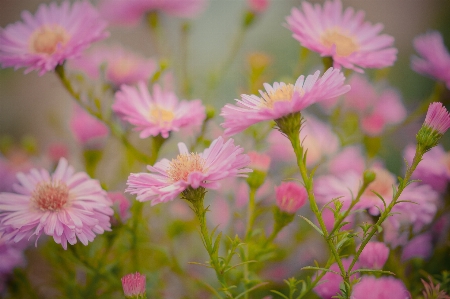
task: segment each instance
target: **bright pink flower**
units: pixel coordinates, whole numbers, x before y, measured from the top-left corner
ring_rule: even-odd
[[[442,35],[436,31],[431,31],[431,32],[421,35],[415,38],[413,43],[416,50],[422,57],[422,58],[414,56],[412,58],[411,65],[412,69],[419,73],[428,75],[444,82],[450,90],[450,55],[443,42]]]
[[[113,110],[124,120],[137,127],[134,130],[141,131],[140,138],[146,138],[150,136],[156,136],[159,134],[166,139],[171,131],[178,131],[184,127],[199,127],[203,122],[206,117],[205,109],[200,100],[184,101],[179,101],[176,95],[170,91],[164,91],[157,83],[153,87],[153,95],[150,94],[144,82],[139,82],[137,90],[135,87],[123,85],[120,90],[116,93],[116,100],[113,106]]]
[[[450,126],[450,114],[442,103],[438,102],[435,102],[430,104],[425,118],[424,125],[430,128],[440,134],[444,134]]]
[[[235,146],[233,138],[224,143],[223,137],[220,137],[213,141],[209,148],[205,149],[203,153],[190,153],[184,143],[178,143],[180,154],[173,160],[163,159],[152,166],[147,167],[151,173],[140,173],[130,174],[127,183],[128,187],[126,191],[132,194],[137,194],[137,201],[151,201],[151,205],[173,200],[179,194],[190,186],[195,189],[202,187],[212,189],[217,189],[220,185],[219,181],[228,177],[244,177],[246,172],[252,172],[247,168],[242,168],[249,164],[250,158],[246,155],[242,153],[243,149],[239,146]]]
[[[129,297],[145,295],[146,291],[146,277],[138,272],[134,273],[128,274],[121,278],[124,293],[126,297]]]
[[[389,254],[389,248],[382,242],[370,241],[372,242],[367,243],[362,252],[359,258],[359,261],[361,268],[372,269],[382,269],[388,258]]]
[[[156,61],[152,59],[148,59],[125,49],[117,45],[112,47],[100,46],[95,48],[77,59],[70,61],[70,68],[82,70],[92,78],[97,79],[100,74],[100,68],[104,66],[105,68],[105,75],[107,80],[117,86],[124,84],[132,85],[141,81],[147,82],[157,69]]]
[[[3,67],[12,67],[16,68],[26,67],[25,73],[37,70],[40,75],[52,70],[58,65],[69,59],[79,56],[93,42],[106,38],[109,34],[104,31],[107,23],[100,19],[96,10],[86,1],[75,2],[71,7],[69,1],[65,1],[59,6],[54,2],[47,5],[41,3],[34,17],[27,11],[22,12],[23,21],[8,25],[4,30],[0,31],[0,62]]]
[[[354,286],[353,291],[350,297],[352,299],[410,299],[411,297],[409,293],[401,280],[399,280],[393,277],[382,277],[378,278],[371,276],[363,276],[360,282]]]
[[[113,23],[132,25],[137,24],[144,15],[152,11],[160,11],[176,17],[193,18],[203,11],[206,6],[206,0],[182,0],[184,1],[176,0],[102,0],[99,5],[99,10],[104,18]]]
[[[314,75],[307,76],[306,81],[303,75],[298,78],[295,84],[288,84],[275,82],[272,86],[266,83],[264,85],[266,91],[260,91],[261,96],[241,94],[242,100],[237,100],[237,106],[229,104],[222,108],[221,114],[226,121],[221,125],[225,128],[225,135],[232,135],[240,132],[244,130],[248,127],[256,123],[267,120],[275,120],[292,113],[298,112],[314,103],[331,98],[336,97],[350,90],[350,86],[343,85],[345,78],[339,70],[330,68],[323,75],[319,80],[320,71],[316,71]]]
[[[364,11],[355,12],[352,8],[348,8],[342,13],[342,4],[340,0],[333,1],[326,1],[323,7],[318,4],[313,5],[306,1],[302,2],[301,10],[294,8],[291,11],[291,15],[286,18],[288,27],[293,33],[293,37],[300,42],[301,45],[313,51],[318,52],[321,56],[332,57],[334,62],[334,67],[338,68],[341,66],[360,72],[364,72],[362,68],[382,68],[393,65],[396,59],[397,49],[392,47],[394,39],[391,35],[378,35],[383,28],[382,24],[373,25],[368,22],[364,22]]]
[[[340,285],[343,281],[342,277],[339,275],[331,272],[327,272],[321,279],[319,283],[315,286],[313,290],[323,299],[331,299],[335,296],[340,292]],[[353,258],[347,258],[341,260],[345,269],[348,269]],[[330,270],[332,270],[339,273],[341,271],[336,263],[330,266]],[[358,270],[359,266],[357,262],[353,268]],[[360,275],[356,274],[350,278],[355,279]]]
[[[248,0],[247,3],[251,11],[255,13],[262,13],[267,10],[268,7],[270,2],[268,1],[270,0]]]
[[[70,128],[73,134],[77,141],[84,145],[91,144],[95,144],[99,142],[104,137],[108,135],[109,131],[105,124],[100,121],[88,113],[82,108],[77,105],[74,108],[72,116],[70,122]]]
[[[250,163],[248,167],[252,169],[257,170],[264,172],[267,172],[269,168],[271,161],[271,157],[265,154],[261,154],[255,151],[251,151],[247,153],[250,158]]]
[[[96,234],[101,234],[106,230],[110,230],[110,217],[113,213],[111,201],[107,198],[106,193],[101,187],[98,181],[91,179],[83,172],[75,173],[73,167],[69,166],[67,161],[62,157],[54,173],[50,176],[49,171],[33,169],[28,174],[20,173],[16,175],[20,183],[14,186],[15,193],[0,193],[0,233],[9,241],[17,242],[23,239],[36,235],[38,239],[43,233],[53,237],[56,243],[61,245],[67,250],[67,242],[73,245],[77,242],[77,238],[85,245],[94,239]]]
[[[295,212],[305,204],[308,197],[305,187],[296,184],[292,182],[287,182],[282,184],[276,188],[276,201],[277,205],[281,211],[291,214],[295,213]]]

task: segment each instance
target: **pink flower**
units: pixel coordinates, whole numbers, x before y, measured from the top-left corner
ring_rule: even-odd
[[[67,145],[63,143],[57,143],[52,143],[48,148],[47,153],[50,158],[52,162],[56,163],[62,158],[67,158],[69,155],[69,150]]]
[[[70,122],[70,128],[74,136],[77,141],[84,145],[91,144],[95,145],[104,137],[108,135],[109,131],[105,124],[100,121],[88,113],[82,108],[77,105],[74,108],[72,116]]]
[[[378,278],[371,276],[363,276],[360,282],[354,286],[353,291],[350,297],[352,299],[410,299],[411,297],[409,293],[404,285],[402,281],[392,277],[382,277]]]
[[[282,183],[280,186],[276,187],[276,201],[277,205],[281,211],[291,214],[295,213],[295,212],[305,204],[308,197],[306,189],[302,186],[300,186],[292,182],[288,182],[286,183]]]
[[[14,148],[8,152],[6,157],[0,156],[0,192],[13,192],[13,185],[18,182],[16,175],[18,172],[22,172],[29,171],[33,166],[32,162],[29,156],[25,151],[21,149]]]
[[[178,131],[184,127],[199,127],[203,122],[206,117],[205,109],[200,100],[186,101],[179,101],[176,95],[170,91],[164,91],[158,84],[154,84],[152,96],[149,92],[144,82],[140,82],[137,89],[134,87],[123,85],[120,90],[116,93],[116,100],[113,106],[113,110],[124,120],[129,122],[136,127],[135,130],[140,131],[140,138],[146,138],[150,136],[156,136],[160,134],[166,139],[171,131]]]
[[[353,171],[359,174],[362,174],[366,167],[365,164],[365,159],[361,152],[361,148],[354,146],[349,146],[342,149],[341,152],[334,156],[334,158],[330,161],[329,166],[329,170],[331,174],[338,175],[344,173],[348,171]]]
[[[415,38],[413,43],[416,50],[423,58],[414,56],[412,58],[411,65],[412,69],[417,72],[423,74],[428,75],[444,82],[450,90],[450,55],[443,42],[442,35],[436,31],[431,31],[431,32],[421,35]]]
[[[121,278],[124,293],[127,298],[129,297],[136,298],[142,298],[136,296],[145,296],[146,292],[146,277],[138,272],[135,273],[128,274]]]
[[[247,168],[242,168],[249,164],[250,158],[244,154],[242,148],[234,145],[234,140],[230,139],[224,143],[223,137],[220,137],[213,141],[209,148],[205,149],[203,153],[190,153],[184,143],[178,143],[180,153],[176,158],[171,160],[164,159],[152,166],[147,167],[151,173],[142,173],[130,174],[127,183],[128,187],[126,191],[132,194],[137,194],[137,200],[142,201],[151,201],[152,205],[173,200],[176,197],[190,186],[195,189],[202,187],[212,189],[217,189],[220,185],[219,181],[228,177],[243,177],[248,172],[252,171]]]
[[[107,193],[109,198],[115,206],[117,204],[119,211],[119,215],[122,221],[126,221],[127,219],[131,217],[130,208],[131,203],[130,202],[123,194],[122,192],[109,192]]]
[[[332,299],[332,297],[337,295],[340,291],[340,285],[343,281],[342,277],[339,275],[331,272],[327,272],[322,278],[319,283],[315,286],[313,290],[323,299]],[[345,269],[348,269],[353,258],[347,258],[341,260]],[[340,269],[336,263],[330,266],[330,270],[340,273]],[[360,275],[356,274],[351,276],[351,280],[356,278]],[[360,268],[357,262],[353,268],[354,269]]]
[[[419,235],[418,235],[413,238],[404,246],[403,251],[401,257],[402,261],[406,261],[412,258],[418,257],[424,259],[429,258],[433,250],[433,242],[431,233],[424,233]]]
[[[247,0],[247,3],[251,11],[255,13],[262,13],[267,10],[268,7],[270,2],[268,1],[270,0]]]
[[[65,1],[59,6],[54,2],[48,5],[41,4],[34,17],[27,11],[22,12],[23,22],[18,22],[9,25],[0,32],[0,62],[3,67],[13,67],[17,69],[21,67],[26,67],[25,73],[37,70],[40,76],[54,69],[58,64],[62,64],[65,60],[77,57],[93,42],[106,38],[109,34],[104,31],[107,23],[100,19],[96,10],[86,1],[75,2],[71,7],[69,1]]]
[[[261,171],[262,172],[267,172],[269,168],[271,161],[271,157],[265,154],[261,154],[255,151],[251,151],[247,153],[250,158],[250,162],[251,161],[248,167],[252,169]]]
[[[372,242],[367,243],[362,252],[359,258],[360,267],[370,269],[382,269],[388,258],[389,254],[389,248],[382,242],[370,241]]]
[[[287,22],[287,26],[293,33],[293,37],[300,42],[302,46],[319,53],[319,55],[333,58],[334,66],[338,68],[341,66],[360,72],[364,72],[362,68],[382,68],[393,65],[396,59],[397,49],[392,47],[394,39],[391,35],[378,35],[383,28],[382,24],[373,25],[368,22],[364,22],[364,11],[355,12],[352,8],[348,8],[342,13],[342,4],[340,0],[326,1],[323,7],[318,4],[313,5],[305,1],[302,4],[301,10],[294,8],[291,11],[291,15],[286,18]]]
[[[272,86],[266,83],[264,85],[266,92],[260,91],[261,96],[241,94],[242,100],[237,100],[237,106],[229,104],[222,108],[221,114],[226,121],[221,125],[225,128],[225,135],[232,135],[242,131],[248,127],[256,123],[267,120],[275,120],[292,113],[298,112],[314,103],[331,98],[336,97],[350,90],[350,86],[343,85],[345,78],[339,70],[331,68],[325,72],[323,76],[319,80],[320,71],[316,71],[314,75],[307,76],[306,81],[303,75],[299,77],[294,85],[275,82]]]
[[[435,102],[430,104],[428,109],[424,123],[424,126],[428,127],[435,131],[439,134],[444,134],[450,126],[450,114],[442,103],[438,102]]]
[[[110,230],[110,217],[113,213],[111,201],[107,198],[106,193],[101,187],[98,181],[90,179],[84,172],[75,173],[73,167],[69,166],[67,161],[62,157],[54,173],[50,176],[49,171],[33,169],[28,174],[20,173],[16,175],[20,183],[14,186],[15,193],[0,193],[0,232],[7,241],[17,242],[24,238],[29,238],[36,234],[37,239],[44,233],[53,237],[54,241],[67,249],[67,242],[73,245],[77,242],[77,238],[85,245],[94,239],[96,234],[101,234],[106,230]]]
[[[160,11],[176,17],[193,18],[203,11],[206,6],[206,0],[182,0],[184,1],[176,0],[102,0],[99,5],[99,10],[104,18],[113,23],[132,25],[137,24],[146,13],[153,11]]]
[[[156,71],[157,67],[155,60],[142,57],[117,45],[112,47],[102,46],[96,48],[77,59],[70,61],[70,67],[74,69],[79,69],[87,73],[90,77],[95,79],[99,77],[100,69],[105,64],[105,75],[107,80],[117,86],[124,84],[130,85],[143,81],[147,82]]]
[[[25,265],[25,260],[24,251],[25,247],[23,242],[17,243],[7,241],[4,237],[0,237],[0,275],[6,274],[10,274],[14,268]]]

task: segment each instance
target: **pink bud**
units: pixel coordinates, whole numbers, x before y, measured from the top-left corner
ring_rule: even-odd
[[[369,242],[364,248],[359,258],[360,267],[364,268],[377,269],[382,269],[387,260],[389,253],[389,248],[382,242]]]
[[[262,171],[263,172],[267,172],[271,162],[271,160],[270,156],[253,151],[249,152],[248,153],[248,157],[249,155],[251,161],[249,167],[250,168],[256,170]]]
[[[439,102],[435,102],[430,104],[426,116],[424,124],[429,127],[436,131],[440,134],[444,134],[450,126],[450,117],[449,113],[445,107]]]
[[[141,275],[138,271],[134,274],[132,273],[125,276],[121,279],[124,292],[125,296],[128,297],[144,295],[146,291],[146,280],[145,275]]]
[[[251,11],[255,13],[262,13],[267,9],[269,4],[269,0],[247,0],[248,4]]]
[[[307,197],[307,192],[305,188],[296,184],[292,182],[286,182],[288,183],[283,183],[278,187],[276,187],[276,202],[281,211],[292,214],[294,213],[301,207],[305,204]]]

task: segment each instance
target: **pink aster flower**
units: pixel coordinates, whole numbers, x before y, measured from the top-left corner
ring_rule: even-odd
[[[105,124],[104,124],[81,108],[80,106],[76,105],[74,108],[72,116],[70,122],[70,128],[73,134],[77,141],[84,145],[98,143],[103,137],[107,136],[109,131]]]
[[[0,62],[3,67],[12,67],[16,68],[26,67],[25,73],[37,70],[40,75],[52,70],[58,65],[69,59],[79,56],[93,42],[106,38],[109,34],[105,32],[106,22],[101,20],[96,10],[86,1],[76,2],[71,6],[69,1],[65,1],[59,6],[54,2],[47,5],[41,3],[34,17],[27,11],[22,12],[23,21],[8,25],[4,30],[0,31]]]
[[[424,123],[424,126],[426,126],[437,132],[439,134],[444,134],[450,126],[450,114],[442,103],[438,102],[433,102],[435,103],[431,103],[428,109]]]
[[[371,276],[363,276],[360,282],[354,286],[353,291],[350,297],[352,299],[410,299],[411,297],[409,293],[401,280],[399,280],[393,277],[382,277],[378,278]]]
[[[319,283],[315,286],[313,290],[323,299],[331,299],[335,296],[340,293],[340,285],[343,281],[342,277],[338,274],[333,273],[328,271],[321,279]],[[353,258],[347,258],[341,260],[345,269],[348,269]],[[335,262],[335,264],[331,265],[330,270],[334,271],[339,273],[340,271],[338,266]],[[355,279],[360,275],[354,274],[350,279]],[[354,269],[360,268],[357,262],[353,268]]]
[[[291,9],[291,15],[286,18],[287,22],[287,26],[293,33],[293,37],[300,42],[301,45],[324,56],[333,58],[334,67],[338,67],[342,66],[359,72],[363,72],[363,68],[382,68],[393,65],[396,59],[397,49],[392,47],[394,41],[394,37],[385,34],[379,35],[384,26],[380,23],[373,25],[368,22],[364,22],[364,11],[355,12],[353,8],[348,8],[342,11],[342,4],[340,0],[334,0],[332,1],[326,1],[322,8],[319,4],[313,5],[306,1],[302,2],[301,10],[296,8]]]
[[[250,158],[246,155],[242,153],[243,149],[239,146],[235,146],[233,138],[224,143],[223,137],[219,137],[213,141],[209,148],[205,149],[203,153],[189,153],[185,143],[178,143],[180,154],[173,160],[164,159],[152,166],[147,167],[151,173],[142,173],[130,174],[127,183],[128,187],[126,191],[132,194],[137,194],[137,201],[151,201],[152,205],[173,200],[176,197],[190,186],[195,189],[202,187],[212,189],[217,189],[220,185],[219,181],[228,177],[245,177],[245,173],[252,172],[247,168],[242,168],[250,164]]]
[[[163,90],[158,84],[154,84],[152,96],[149,92],[144,82],[139,82],[137,90],[135,87],[123,85],[116,95],[116,100],[113,106],[113,110],[124,120],[129,122],[136,127],[135,130],[141,131],[140,138],[146,138],[150,136],[156,136],[160,134],[166,139],[171,131],[178,131],[184,127],[197,127],[201,125],[206,117],[205,109],[200,100],[184,101],[179,102],[177,97],[173,92]]]
[[[389,248],[382,242],[370,241],[372,242],[367,243],[362,252],[359,258],[359,261],[361,268],[374,269],[382,269],[388,258],[389,254]]]
[[[247,0],[247,4],[252,12],[257,13],[262,13],[267,10],[268,7],[270,3],[269,0]]]
[[[0,237],[0,275],[6,274],[10,274],[15,267],[24,266],[25,264],[25,260],[24,251],[25,247],[23,242],[17,243],[7,241],[4,237]]]
[[[118,45],[114,46],[101,46],[97,47],[80,57],[70,61],[70,68],[83,71],[92,78],[97,79],[100,74],[100,68],[105,65],[105,76],[107,80],[117,86],[124,84],[130,85],[143,81],[147,82],[157,69],[157,65],[155,60],[143,57],[128,50]]]
[[[413,70],[421,74],[427,75],[442,81],[445,82],[446,86],[450,89],[450,55],[443,42],[442,35],[436,31],[431,31],[431,32],[421,35],[415,38],[413,43],[416,50],[422,57],[412,56],[411,66]]]
[[[159,11],[175,17],[193,18],[203,11],[206,6],[206,0],[182,0],[184,1],[176,0],[102,0],[99,5],[99,10],[102,16],[107,20],[113,23],[132,25],[137,24],[144,15],[153,11]]]
[[[431,256],[433,249],[433,239],[431,233],[427,232],[416,236],[413,238],[404,246],[401,257],[402,261],[406,261],[413,258],[420,258],[425,259]]]
[[[62,157],[54,173],[50,175],[48,171],[33,169],[27,174],[21,173],[17,175],[19,183],[14,186],[15,193],[0,193],[0,233],[8,241],[18,242],[24,238],[29,238],[35,234],[38,239],[43,233],[53,237],[54,241],[67,249],[67,242],[73,245],[77,242],[77,238],[85,245],[94,239],[96,234],[101,234],[106,230],[110,230],[110,217],[113,213],[111,201],[107,198],[106,193],[101,187],[98,181],[91,179],[83,172],[75,173],[73,167],[68,165],[67,161]]]
[[[221,125],[225,128],[225,135],[232,135],[242,131],[248,127],[256,123],[267,120],[275,120],[292,113],[298,112],[314,103],[331,98],[336,97],[350,90],[350,86],[343,85],[345,78],[341,72],[337,69],[329,68],[319,80],[320,71],[316,71],[314,75],[310,75],[305,78],[302,74],[298,79],[295,84],[288,84],[275,82],[272,86],[266,83],[264,85],[266,91],[260,91],[261,96],[241,94],[242,100],[237,100],[237,106],[229,104],[222,108],[221,114],[226,121]]]
[[[292,182],[287,182],[282,184],[276,188],[276,201],[277,205],[281,211],[291,214],[294,213],[306,203],[308,196],[305,187],[296,184]]]
[[[121,279],[124,292],[126,298],[145,298],[146,290],[146,277],[138,272],[134,273],[133,273],[126,275]]]

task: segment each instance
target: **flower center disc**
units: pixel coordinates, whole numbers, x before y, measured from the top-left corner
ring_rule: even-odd
[[[167,110],[157,106],[153,106],[150,110],[149,116],[152,121],[160,125],[166,124],[172,122],[175,117],[174,113],[170,110]]]
[[[203,172],[204,168],[205,160],[199,154],[195,153],[189,154],[179,154],[176,159],[172,159],[168,168],[167,173],[170,179],[174,182],[182,180],[187,181],[188,177],[190,173],[198,171],[199,172]]]
[[[348,35],[342,33],[337,29],[331,29],[326,31],[322,36],[322,42],[325,47],[330,48],[334,45],[336,46],[336,51],[337,55],[342,56],[347,56],[358,50],[359,47],[355,39]]]
[[[44,25],[33,33],[30,39],[30,47],[32,52],[37,53],[41,53],[51,55],[56,51],[58,47],[63,47],[69,40],[69,36],[66,30],[62,27],[58,25],[48,26],[50,25]]]
[[[291,101],[295,91],[300,92],[301,96],[305,92],[301,89],[296,89],[294,85],[290,84],[284,86],[280,86],[279,88],[274,91],[267,93],[263,93],[262,97],[263,101],[261,102],[261,106],[268,108],[273,109],[274,104],[275,102],[286,101]]]
[[[69,199],[69,190],[66,184],[58,182],[47,182],[38,184],[33,192],[31,197],[31,201],[35,204],[37,208],[43,211],[58,211],[64,207],[67,203]]]

